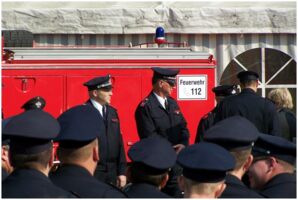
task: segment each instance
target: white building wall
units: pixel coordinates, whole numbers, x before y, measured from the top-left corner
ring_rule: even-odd
[[[217,75],[220,77],[225,68],[234,57],[250,49],[262,47],[269,48],[273,48],[282,51],[297,60],[296,34],[167,34],[166,38],[168,42],[187,42],[189,46],[197,46],[199,51],[205,51],[213,54],[218,63]],[[86,46],[90,45],[105,46],[128,46],[130,42],[134,45],[145,43],[149,43],[154,41],[154,34],[103,34],[91,35],[87,34],[82,37],[82,35],[78,35],[68,34],[64,35],[58,34],[51,35],[47,34],[38,34],[34,36],[36,46],[69,46],[80,45]]]

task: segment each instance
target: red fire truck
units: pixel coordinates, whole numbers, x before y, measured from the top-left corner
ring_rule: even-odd
[[[15,47],[11,48],[7,47],[3,48],[2,57],[2,110],[5,118],[19,113],[24,111],[20,108],[24,102],[33,97],[39,95],[46,99],[46,105],[44,110],[56,117],[69,108],[84,103],[88,98],[87,90],[82,84],[88,80],[97,76],[111,74],[113,78],[114,85],[112,101],[112,105],[118,110],[125,147],[126,152],[130,145],[139,140],[134,117],[134,113],[137,106],[149,93],[151,90],[152,67],[179,68],[180,72],[177,78],[177,86],[172,95],[177,101],[186,119],[191,136],[190,142],[193,143],[200,118],[214,107],[214,95],[211,91],[215,84],[215,72],[216,62],[210,54],[197,51],[193,48],[187,47],[170,47],[170,42],[151,47],[147,44],[136,47],[121,47],[117,48],[101,47],[70,47],[66,48],[58,47],[43,47],[19,48]]]

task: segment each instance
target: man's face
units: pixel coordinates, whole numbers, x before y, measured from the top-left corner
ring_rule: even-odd
[[[110,104],[111,102],[111,97],[113,94],[112,89],[108,89],[102,88],[100,89],[99,89],[95,91],[94,92],[94,100],[95,100],[102,105]]]
[[[268,162],[270,162],[266,159],[261,159],[253,162],[248,171],[248,174],[250,183],[250,187],[254,189],[261,189],[266,184],[269,179],[268,175],[269,167]]]
[[[177,85],[173,84],[174,83],[166,80],[161,80],[160,85],[161,83],[161,89],[165,96],[170,96],[173,90],[176,86]]]

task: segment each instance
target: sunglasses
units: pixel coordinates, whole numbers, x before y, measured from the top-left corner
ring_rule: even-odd
[[[113,88],[113,86],[109,86],[105,87],[98,89],[101,90],[105,92],[110,92]]]
[[[175,87],[176,85],[176,81],[174,80],[162,80],[168,83],[171,87]]]

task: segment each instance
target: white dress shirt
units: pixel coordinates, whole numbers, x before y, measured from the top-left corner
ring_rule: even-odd
[[[160,104],[161,104],[164,109],[166,109],[165,106],[165,102],[167,99],[168,98],[163,98],[158,95],[154,92],[153,91],[154,94],[157,98]]]
[[[90,100],[93,105],[100,113],[103,118],[103,115],[102,110],[103,106],[94,100],[92,99],[90,99]]]

